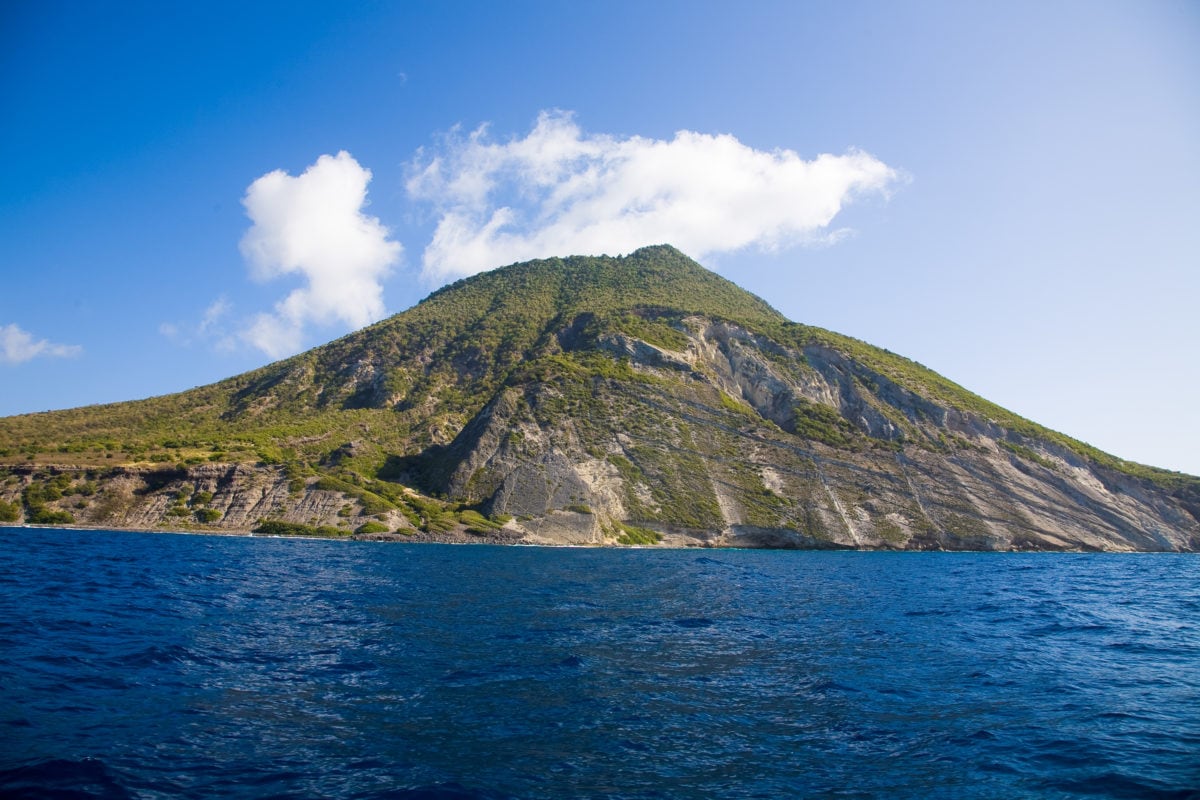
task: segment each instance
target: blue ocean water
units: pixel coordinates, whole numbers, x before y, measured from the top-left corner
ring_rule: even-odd
[[[955,798],[1200,798],[1200,558],[1189,556],[606,550],[385,544],[8,528],[0,537],[0,796],[40,798],[698,798],[702,797]]]

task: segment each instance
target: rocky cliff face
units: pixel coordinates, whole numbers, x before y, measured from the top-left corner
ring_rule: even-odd
[[[73,525],[153,530],[249,531],[266,518],[301,524],[342,528],[347,534],[370,518],[352,496],[318,487],[316,477],[294,483],[279,468],[242,464],[209,464],[190,467],[147,467],[96,469],[62,464],[32,468],[10,468],[0,498],[20,510],[26,489],[39,484],[51,486],[51,495],[44,507],[53,512],[70,513]],[[404,516],[398,512],[382,516],[395,526],[404,525]],[[27,506],[16,522],[32,522]]]
[[[277,365],[171,398],[0,421],[0,515],[27,522],[56,522],[70,515],[78,525],[246,531],[266,520],[326,528],[326,532],[427,540],[821,548],[1200,551],[1200,479],[1122,462],[987,403],[918,365],[855,340],[788,322],[762,302],[668,248],[650,248],[620,259],[570,259],[516,265],[448,287],[405,314]],[[13,457],[47,441],[58,443],[48,456]],[[124,466],[104,467],[122,448],[130,454]],[[93,463],[72,463],[65,454],[90,452]],[[180,459],[166,466],[143,460]]]
[[[1062,446],[1016,435],[993,422],[930,402],[823,345],[792,350],[731,324],[692,317],[681,321],[687,344],[672,350],[624,336],[576,344],[611,351],[626,360],[628,374],[617,377],[583,373],[509,387],[492,401],[437,458],[434,474],[450,494],[520,518],[574,517],[569,524],[600,542],[621,521],[653,528],[676,542],[728,546],[1011,550],[1194,550],[1200,543],[1200,526],[1185,502],[1133,477],[1093,464]]]

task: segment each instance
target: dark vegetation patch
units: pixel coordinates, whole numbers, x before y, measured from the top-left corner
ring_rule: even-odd
[[[329,526],[316,526],[287,522],[279,520],[263,520],[253,529],[253,533],[275,536],[287,536],[333,538],[342,538],[350,535],[350,530]]]

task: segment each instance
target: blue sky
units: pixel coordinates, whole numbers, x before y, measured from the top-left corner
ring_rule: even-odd
[[[1200,313],[1200,6],[1193,2],[917,2],[101,3],[7,0],[0,15],[0,415],[144,397],[209,383],[339,336],[364,322],[409,308],[445,280],[550,248],[618,253],[646,239],[672,242],[801,322],[834,329],[909,356],[1024,416],[1132,460],[1200,474]]]

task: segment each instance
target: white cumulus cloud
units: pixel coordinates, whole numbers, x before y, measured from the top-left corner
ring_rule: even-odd
[[[249,186],[242,201],[253,224],[241,241],[241,251],[251,266],[253,278],[263,281],[294,274],[304,278],[304,285],[295,289],[276,304],[273,312],[259,314],[242,334],[244,339],[275,358],[299,351],[306,324],[342,323],[356,329],[379,319],[385,313],[382,282],[403,251],[379,220],[364,213],[371,173],[344,150],[334,156],[323,155],[296,178],[279,169],[262,176]]]
[[[766,250],[836,239],[840,232],[828,228],[845,205],[861,194],[885,194],[901,177],[897,171],[867,153],[853,149],[841,155],[821,154],[808,161],[792,150],[762,151],[746,146],[733,136],[679,131],[671,141],[584,133],[568,112],[543,112],[527,137],[494,142],[486,125],[466,135],[453,130],[434,151],[421,151],[411,164],[407,190],[412,198],[430,203],[439,215],[435,232],[423,255],[423,277],[432,284],[515,261],[565,254],[625,253],[647,244],[670,243],[697,258],[752,246]]]
[[[44,339],[38,339],[15,324],[0,326],[0,363],[15,365],[40,356],[57,357],[73,357],[82,353],[82,347],[75,345],[66,345],[54,343]]]

